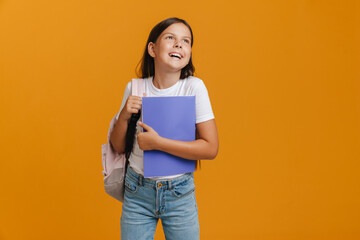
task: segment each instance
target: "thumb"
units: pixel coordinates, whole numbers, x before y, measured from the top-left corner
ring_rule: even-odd
[[[151,130],[152,128],[144,123],[140,121],[138,121],[138,123],[141,127],[147,131]]]

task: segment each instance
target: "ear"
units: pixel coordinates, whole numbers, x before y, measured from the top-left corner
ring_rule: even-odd
[[[148,47],[148,52],[150,56],[154,58],[156,56],[155,51],[155,44],[153,42],[149,42]]]

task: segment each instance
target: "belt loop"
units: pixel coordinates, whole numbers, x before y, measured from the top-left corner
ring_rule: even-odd
[[[143,186],[143,176],[141,175],[139,175],[139,185],[142,186]]]
[[[171,190],[172,188],[171,182],[173,181],[169,180],[168,183],[168,190]]]

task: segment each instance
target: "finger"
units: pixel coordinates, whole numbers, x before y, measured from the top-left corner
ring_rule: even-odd
[[[143,98],[140,96],[129,96],[129,99],[132,100],[140,100]]]
[[[128,106],[132,108],[141,108],[142,104],[138,104],[136,103],[134,104],[129,104]]]
[[[141,104],[137,104],[131,103],[126,106],[129,108],[141,108],[142,105]]]
[[[131,106],[131,105],[126,108],[129,110],[137,110],[141,108],[140,106]]]
[[[128,112],[131,113],[138,113],[139,111],[140,110],[135,108],[132,108],[128,109]]]
[[[131,104],[142,104],[142,100],[129,100],[128,103]]]
[[[130,105],[129,107],[135,109],[140,109],[141,107],[141,105],[137,104],[132,104],[134,105]]]
[[[130,95],[128,99],[131,100],[140,100],[141,102],[142,98],[140,96],[132,95],[131,97]]]
[[[144,123],[140,121],[138,121],[139,125],[147,131],[152,130],[152,128]]]

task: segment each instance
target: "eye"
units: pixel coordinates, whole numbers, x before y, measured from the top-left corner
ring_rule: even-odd
[[[173,39],[173,37],[171,36],[167,36],[166,39]]]
[[[184,42],[188,44],[189,43],[191,42],[187,39],[184,39]]]

